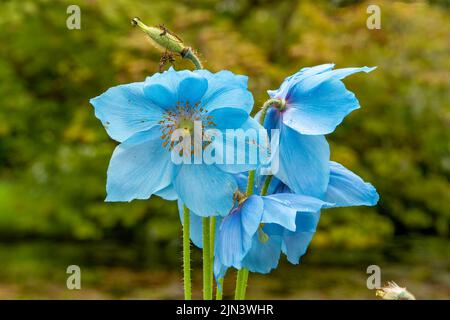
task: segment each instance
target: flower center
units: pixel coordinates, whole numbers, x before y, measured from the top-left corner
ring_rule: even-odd
[[[185,103],[178,101],[176,106],[173,108],[164,112],[162,119],[159,123],[161,126],[161,139],[163,140],[162,145],[170,150],[172,150],[177,141],[172,139],[172,134],[177,130],[182,130],[182,135],[183,139],[191,139],[191,145],[193,148],[196,124],[202,131],[198,133],[203,139],[203,130],[215,127],[212,116],[208,115],[205,109],[201,107],[201,103],[200,101],[193,105],[191,105],[188,100]],[[203,150],[206,143],[201,142]]]

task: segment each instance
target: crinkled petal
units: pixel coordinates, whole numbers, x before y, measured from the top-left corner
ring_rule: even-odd
[[[330,156],[329,146],[324,136],[317,136],[303,135],[288,127],[284,126],[281,129],[279,160],[279,171],[274,175],[291,188],[295,193],[319,198],[323,198],[328,185],[329,177],[329,154]]]
[[[248,198],[241,206],[233,210],[228,216],[224,217],[217,234],[217,241],[216,254],[221,264],[227,267],[234,267],[240,270],[243,259],[251,247],[252,239],[258,228],[260,223],[263,209],[263,203],[261,198],[253,195]]]
[[[177,200],[178,197],[174,188],[173,185],[169,185],[169,186],[159,191],[155,192],[155,196],[156,195],[166,200]]]
[[[101,121],[110,137],[116,141],[123,142],[137,132],[144,131],[156,126],[161,119],[163,110],[156,104],[151,101],[143,93],[144,82],[138,82],[129,84],[117,86],[109,89],[104,93],[90,100],[95,109],[95,115]]]
[[[286,78],[281,85],[279,89],[275,90],[267,90],[268,93],[271,98],[276,98],[285,99],[291,87],[297,83],[308,77],[313,75],[322,73],[334,69],[334,64],[329,63],[311,67],[306,67],[302,69],[296,73]]]
[[[216,281],[218,290],[223,290],[220,280],[224,278],[228,269],[229,268],[224,265],[223,265],[217,255],[215,255],[214,260],[214,267],[213,265],[214,270],[214,274]]]
[[[339,80],[346,75],[361,71],[369,72],[370,68],[353,68],[333,70],[310,77],[298,83],[291,89],[287,98],[287,105],[288,107],[283,116],[283,123],[302,134],[317,135],[332,133],[335,129],[350,112],[360,107],[358,101],[353,93],[346,89],[345,85]]]
[[[161,109],[166,110],[174,108],[177,104],[178,100],[177,97],[177,93],[169,89],[165,86],[161,84],[153,84],[149,85],[145,85],[143,90],[146,97],[153,104],[158,105]]]
[[[336,207],[349,206],[357,206],[362,205],[371,206],[376,205],[379,199],[379,196],[375,188],[369,183],[364,182],[361,178],[340,164],[332,161],[330,161],[330,179],[326,195],[326,201],[334,203]]]
[[[182,164],[174,181],[174,187],[180,199],[192,210],[198,215],[203,216],[225,215],[230,211],[233,206],[233,195],[237,188],[236,181],[232,175],[224,172],[214,165],[198,164]]]
[[[210,111],[221,108],[235,108],[244,110],[249,114],[253,106],[253,102],[254,102],[252,94],[247,89],[247,77],[243,76],[235,75],[228,71],[210,74],[208,81],[208,89],[202,99],[202,105],[206,110]],[[206,71],[200,74],[206,75]]]
[[[199,70],[195,70],[194,73],[198,74],[208,79],[218,83],[220,80],[223,83],[229,82],[242,87],[247,90],[248,82],[248,77],[243,75],[237,75],[232,72],[228,70],[222,70],[216,73],[212,73],[209,71],[205,69],[201,69]],[[214,90],[212,87],[210,91]]]
[[[295,86],[291,87],[286,99],[290,100],[292,95],[295,90],[298,90],[298,87],[303,87],[303,91],[310,91],[322,84],[328,81],[332,81],[341,80],[348,76],[356,73],[363,72],[368,73],[376,69],[376,67],[370,68],[366,66],[365,67],[345,68],[340,69],[330,70],[316,74],[311,75],[303,78],[296,82]]]
[[[331,204],[324,202],[319,199],[312,197],[289,193],[280,193],[263,197],[264,205],[264,211],[262,219],[262,223],[275,223],[280,225],[291,231],[296,231],[296,217],[298,211],[305,212],[316,212],[325,207],[330,207]]]
[[[260,154],[264,150],[259,150],[260,146],[261,135],[264,129],[256,120],[248,115],[244,110],[231,108],[221,108],[213,111],[208,114],[216,125],[214,129],[219,130],[221,135],[214,140],[211,145],[220,161],[217,165],[221,170],[231,173],[237,173],[256,169],[260,161]]]
[[[180,82],[178,90],[178,101],[182,102],[189,102],[190,106],[194,105],[201,100],[206,91],[208,87],[208,83],[207,79],[194,73],[191,76],[184,79]]]
[[[156,127],[147,131],[137,133],[116,147],[111,159],[108,170],[107,187],[107,196],[106,201],[130,201],[134,199],[147,199],[153,194],[167,187],[171,184],[175,170],[170,158],[170,154],[162,147],[159,128]]]
[[[297,214],[296,223],[297,228],[295,232],[287,231],[287,229],[284,233],[283,240],[283,251],[287,256],[288,261],[294,264],[298,264],[301,256],[305,254],[308,247],[312,239],[317,227],[320,217],[320,211],[312,213],[310,212],[308,213],[300,212]]]
[[[242,263],[242,267],[247,269],[252,272],[256,272],[264,274],[268,273],[277,267],[281,253],[282,239],[280,236],[268,236],[268,239],[262,241],[258,235],[254,235],[252,241],[251,248],[245,257]]]

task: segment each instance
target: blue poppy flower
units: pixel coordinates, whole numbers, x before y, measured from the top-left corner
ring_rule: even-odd
[[[255,205],[242,206],[233,210],[230,215],[224,218],[217,237],[216,246],[215,273],[217,279],[223,277],[227,269],[232,266],[238,269],[242,267],[258,273],[268,273],[277,266],[282,251],[286,255],[288,261],[294,264],[298,264],[301,256],[305,254],[315,232],[321,215],[321,208],[364,205],[369,206],[375,205],[379,198],[375,188],[369,183],[363,181],[360,177],[336,162],[330,162],[330,178],[324,201],[315,198],[293,194],[292,190],[280,180],[273,178],[268,189],[270,195],[261,197],[253,196],[246,200],[259,198],[259,206]],[[241,189],[245,187],[246,175],[236,175],[238,184]],[[258,182],[255,187],[255,192],[260,192],[263,179],[257,178]],[[246,218],[250,213],[250,209],[263,213],[261,215],[253,213],[252,220]],[[257,231],[254,231],[256,223],[253,219],[259,220]],[[235,230],[250,230],[250,232],[243,232],[239,233]],[[251,202],[257,203],[256,199]]]
[[[267,196],[261,196],[253,195],[246,199],[231,211],[222,221],[216,235],[215,252],[215,263],[214,267],[216,278],[222,278],[227,268],[232,267],[237,269],[246,268],[253,272],[266,273],[277,266],[282,248],[283,236],[278,229],[296,232],[296,222],[297,212],[314,213],[319,211],[323,207],[332,206],[330,204],[315,198],[291,193],[281,193]]]
[[[268,91],[269,97],[279,100],[277,107],[268,109],[263,126],[268,129],[280,129],[279,146],[279,170],[273,174],[297,193],[322,198],[325,194],[328,185],[329,175],[329,145],[323,135],[331,133],[347,114],[360,107],[358,101],[353,93],[347,90],[341,80],[347,76],[359,72],[369,72],[375,69],[366,67],[360,68],[349,68],[333,70],[334,64],[326,64],[308,68],[304,68],[295,74],[285,79],[279,89]]]
[[[253,105],[253,96],[247,89],[247,77],[234,74],[228,71],[213,73],[205,70],[187,71],[170,70],[147,78],[144,82],[121,85],[111,88],[101,95],[90,100],[95,109],[95,115],[103,124],[110,137],[120,142],[113,153],[108,170],[106,201],[130,201],[134,199],[148,199],[151,195],[156,194],[168,199],[180,198],[191,210],[202,216],[227,214],[233,205],[233,194],[237,188],[235,180],[230,173],[235,173],[240,170],[230,165],[225,166],[201,164],[174,164],[171,160],[172,143],[171,134],[177,129],[183,129],[192,134],[194,121],[200,121],[204,130],[213,129],[223,132],[227,129],[261,129],[260,125],[249,115]]]

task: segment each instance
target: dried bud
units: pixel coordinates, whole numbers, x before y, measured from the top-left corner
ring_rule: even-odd
[[[380,297],[385,300],[415,300],[415,297],[410,292],[406,290],[406,288],[399,287],[395,282],[391,281],[387,283],[387,286],[380,288],[376,290],[376,296]]]

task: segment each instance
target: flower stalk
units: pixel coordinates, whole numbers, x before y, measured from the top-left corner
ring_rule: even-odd
[[[212,300],[212,269],[211,248],[210,229],[211,223],[209,217],[203,217],[202,220],[203,226],[202,224],[203,234],[203,300]]]
[[[243,268],[238,271],[236,286],[235,295],[235,300],[243,300],[245,299],[249,273],[249,269]],[[264,125],[265,118],[268,110],[270,107],[274,107],[280,110],[284,110],[286,104],[284,100],[280,99],[268,99],[263,105],[261,110],[261,114],[259,120],[260,125]],[[246,195],[247,197],[251,196],[254,192],[255,175],[255,171],[251,170],[249,173],[247,182]],[[260,195],[266,195],[269,186],[272,178],[272,176],[268,176],[265,181]]]
[[[183,276],[184,286],[184,296],[185,300],[192,300],[191,283],[191,277],[190,254],[190,216],[189,209],[185,206],[183,206],[183,272],[184,278]]]

